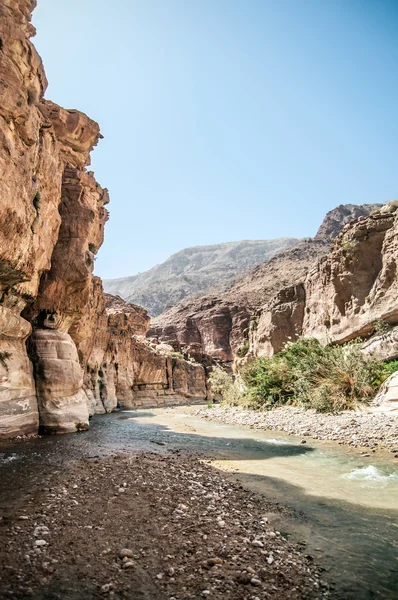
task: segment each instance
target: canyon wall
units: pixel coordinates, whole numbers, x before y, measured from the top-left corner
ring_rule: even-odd
[[[280,350],[287,341],[300,335],[317,338],[323,343],[343,343],[359,337],[365,338],[377,332],[381,324],[385,329],[398,323],[398,280],[397,273],[398,251],[398,203],[392,202],[372,214],[364,216],[345,226],[335,240],[329,253],[315,262],[299,285],[285,288],[262,309],[251,342],[252,354],[269,356]],[[386,359],[395,358],[395,336],[391,334],[378,341],[372,339],[367,345]]]
[[[159,352],[144,338],[149,322],[144,310],[116,303],[109,308],[99,279],[92,274],[96,254],[103,241],[104,226],[109,214],[104,206],[109,202],[108,192],[97,183],[92,172],[87,171],[91,151],[101,137],[98,124],[77,110],[66,110],[43,98],[47,83],[41,60],[30,40],[35,31],[30,22],[31,13],[37,3],[33,0],[0,0],[0,198],[0,436],[6,437],[37,432],[39,427],[48,432],[68,432],[87,428],[89,413],[114,409],[120,394],[120,403],[128,406],[145,402],[163,403],[165,398],[206,397],[204,367]]]
[[[314,238],[303,241],[250,272],[222,295],[205,297],[190,302],[180,303],[153,319],[149,334],[174,345],[200,344],[203,351],[214,359],[230,364],[234,361],[246,360],[252,356],[269,356],[281,349],[287,340],[302,334],[311,335],[312,329],[316,334],[314,325],[304,325],[308,320],[306,301],[309,289],[306,283],[308,274],[318,267],[329,254],[333,241],[342,229],[347,228],[358,219],[362,222],[371,213],[380,209],[381,204],[362,205],[342,205],[328,213]],[[314,307],[314,311],[322,313],[323,309]],[[329,291],[325,291],[325,303]]]

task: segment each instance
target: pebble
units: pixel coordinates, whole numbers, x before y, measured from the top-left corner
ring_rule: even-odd
[[[359,414],[347,412],[324,415],[298,407],[285,406],[276,408],[266,414],[259,411],[217,406],[212,410],[200,409],[193,414],[210,420],[230,424],[247,425],[255,428],[279,430],[291,434],[298,435],[303,438],[310,436],[317,439],[326,440],[335,440],[337,443],[354,447],[363,446],[373,449],[377,446],[390,449],[393,454],[397,451],[398,428],[398,420],[397,415],[382,413],[378,414],[369,413]],[[302,438],[301,443],[307,442]]]
[[[124,548],[120,551],[119,556],[121,558],[125,558],[123,557],[132,558],[133,556],[133,552],[132,550],[127,548]]]
[[[129,560],[125,561],[127,562],[122,563],[122,567],[123,569],[127,569],[135,566],[135,563],[133,561]]]
[[[37,547],[42,547],[48,544],[47,543],[45,540],[41,539],[37,540],[36,540],[34,545]]]

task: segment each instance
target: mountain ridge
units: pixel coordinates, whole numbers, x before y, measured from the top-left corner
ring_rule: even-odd
[[[152,316],[157,316],[168,308],[189,297],[193,298],[208,293],[222,292],[233,285],[237,277],[251,268],[268,261],[281,252],[297,244],[301,240],[290,237],[282,237],[269,240],[244,240],[207,245],[192,246],[175,253],[163,262],[142,273],[126,277],[104,280],[104,288],[107,293],[120,296],[127,301],[144,306]]]

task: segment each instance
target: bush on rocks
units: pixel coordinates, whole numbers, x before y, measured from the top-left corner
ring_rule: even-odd
[[[209,380],[211,387],[212,393],[217,396],[221,396],[223,404],[234,406],[242,405],[244,403],[243,398],[243,393],[237,381],[235,381],[233,377],[219,367],[215,367],[212,371]]]
[[[246,399],[254,408],[269,407],[279,404],[299,404],[313,408],[320,412],[330,412],[353,408],[360,402],[369,403],[385,379],[398,368],[398,362],[386,363],[362,354],[359,340],[340,346],[335,345],[323,346],[314,338],[301,338],[295,341],[287,343],[282,351],[271,358],[261,358],[246,366],[241,373],[246,387]]]

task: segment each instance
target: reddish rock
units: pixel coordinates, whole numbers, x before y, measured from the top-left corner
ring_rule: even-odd
[[[266,263],[249,272],[230,289],[221,295],[201,298],[193,301],[180,303],[153,319],[148,336],[154,336],[173,344],[200,344],[204,353],[224,362],[232,362],[237,356],[244,343],[250,342],[248,357],[252,355],[270,355],[281,348],[287,339],[300,334],[302,330],[305,293],[303,287],[308,271],[316,265],[320,257],[327,255],[333,239],[345,224],[360,216],[367,215],[381,205],[366,205],[362,206],[342,205],[327,214],[315,238],[303,241],[279,254]]]

